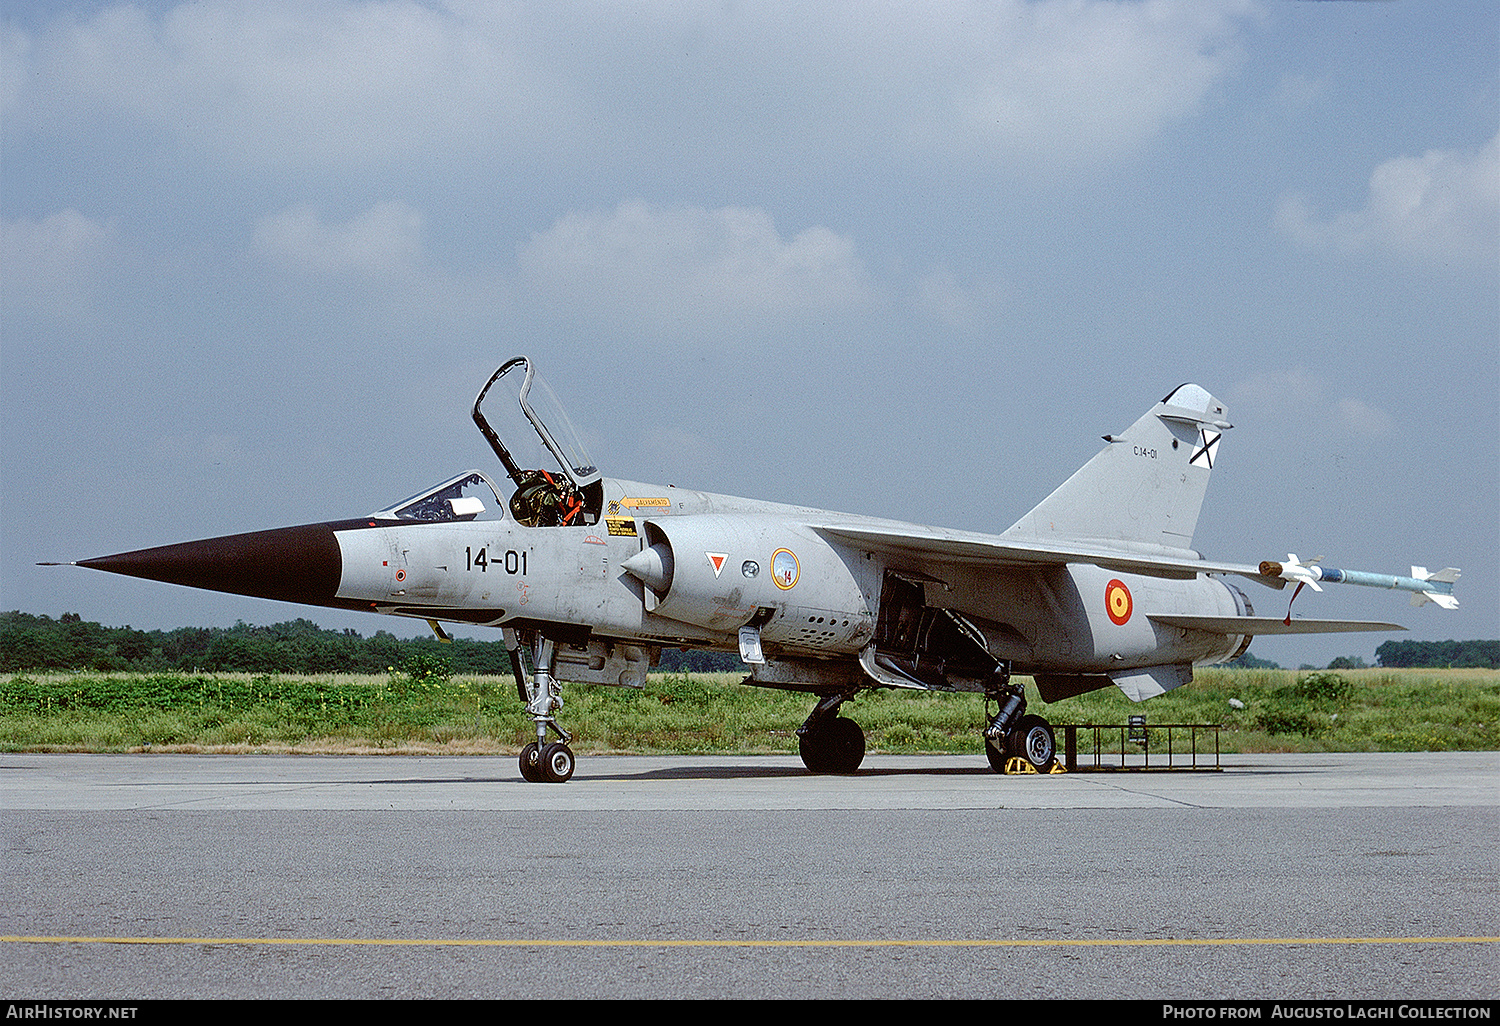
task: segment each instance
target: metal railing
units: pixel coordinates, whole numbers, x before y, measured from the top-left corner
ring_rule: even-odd
[[[1062,733],[1064,764],[1068,772],[1141,771],[1220,771],[1219,724],[1146,724],[1143,717],[1131,717],[1131,721],[1123,725],[1069,724],[1054,725],[1054,734]],[[1092,744],[1092,753],[1080,761],[1078,747],[1080,731]],[[1118,736],[1118,751],[1105,751],[1106,743]],[[1187,751],[1177,751],[1182,741],[1187,743]],[[1210,734],[1212,739],[1212,753],[1207,752]]]

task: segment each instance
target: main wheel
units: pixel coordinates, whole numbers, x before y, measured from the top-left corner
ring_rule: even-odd
[[[987,758],[993,770],[998,773],[1004,773],[1007,756],[1002,748],[997,747],[995,743],[986,738],[984,743]]]
[[[1049,773],[1056,757],[1055,737],[1049,723],[1041,716],[1027,715],[1022,717],[1016,729],[1006,737],[1006,753],[1011,756],[1023,758],[1039,773]]]
[[[524,780],[528,782],[541,782],[543,779],[541,763],[541,747],[535,742],[531,742],[522,748],[518,759],[520,772]]]
[[[560,783],[565,782],[572,776],[575,765],[575,759],[571,750],[565,743],[557,742],[545,746],[541,753],[542,781]]]
[[[865,738],[862,730],[854,720],[836,717],[799,736],[799,753],[809,771],[822,774],[853,774],[858,770],[865,753]]]

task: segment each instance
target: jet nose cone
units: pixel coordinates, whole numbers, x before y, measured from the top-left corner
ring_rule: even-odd
[[[79,561],[77,565],[99,570],[185,586],[308,604],[335,605],[342,572],[341,553],[331,525],[326,523],[276,529],[161,546]]]

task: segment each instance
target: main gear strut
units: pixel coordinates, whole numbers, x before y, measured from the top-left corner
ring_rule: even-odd
[[[1005,773],[1008,760],[1019,758],[1024,760],[1039,772],[1049,772],[1056,758],[1055,736],[1050,725],[1043,717],[1026,714],[1026,700],[1023,686],[1012,681],[1008,663],[1002,661],[986,685],[986,724],[983,733],[987,758],[995,772]],[[992,703],[997,707],[992,716],[989,710]]]

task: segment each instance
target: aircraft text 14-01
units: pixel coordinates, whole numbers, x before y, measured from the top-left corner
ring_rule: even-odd
[[[466,570],[478,570],[485,573],[492,565],[503,569],[505,573],[513,575],[526,575],[528,571],[528,552],[524,550],[507,549],[502,559],[488,557],[487,547],[480,547],[477,551],[466,545]]]

